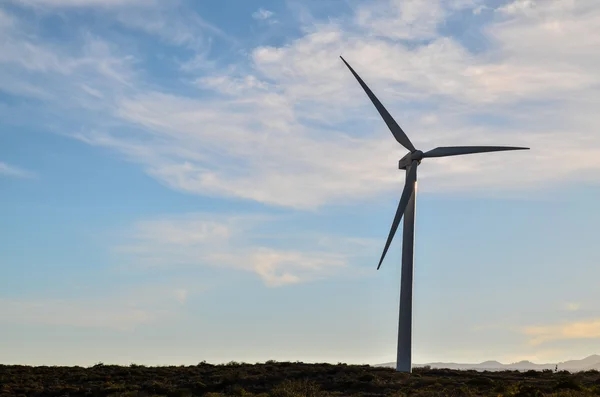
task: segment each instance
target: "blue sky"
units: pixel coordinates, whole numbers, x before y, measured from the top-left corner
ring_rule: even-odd
[[[4,363],[89,365],[96,363],[194,364],[205,359],[210,362],[278,360],[377,363],[395,360],[399,289],[400,240],[394,243],[380,271],[375,270],[405,179],[396,162],[404,153],[338,56],[343,55],[384,103],[418,148],[479,144],[529,146],[532,151],[425,160],[419,170],[414,301],[414,362],[487,360],[551,362],[583,357],[600,351],[600,251],[597,244],[600,155],[599,82],[600,8],[593,0],[503,1],[456,0],[238,1],[225,4],[179,0],[1,0],[0,5],[0,346]]]

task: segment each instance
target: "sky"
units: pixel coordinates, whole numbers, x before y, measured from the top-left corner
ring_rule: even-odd
[[[364,79],[420,150],[453,145],[524,145],[532,150],[424,160],[419,168],[414,287],[413,362],[562,361],[600,353],[600,211],[596,211],[600,189],[600,5],[594,0],[494,1],[472,0],[258,0],[215,2],[179,0],[0,0],[0,349],[4,364],[54,365],[137,364],[151,365],[280,361],[376,363],[395,361],[402,239],[395,240],[379,272],[376,268],[405,180],[396,163],[407,151],[396,142],[362,89],[339,58],[341,54]]]

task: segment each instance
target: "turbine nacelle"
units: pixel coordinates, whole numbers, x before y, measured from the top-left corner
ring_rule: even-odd
[[[399,161],[399,169],[407,169],[407,167],[411,165],[413,161],[418,161],[419,165],[423,157],[423,152],[419,150],[415,150],[414,152],[410,152],[401,159]]]

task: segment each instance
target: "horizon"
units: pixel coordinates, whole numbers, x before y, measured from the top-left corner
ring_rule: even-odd
[[[498,363],[504,365],[509,365],[523,363],[530,363],[536,365],[547,365],[559,364],[572,361],[582,361],[594,357],[598,357],[599,359],[598,365],[600,362],[600,355],[596,354],[591,354],[580,358],[574,358],[553,362],[536,362],[528,360],[523,360],[512,362],[502,362],[497,360],[491,359],[479,362],[474,363],[460,362],[439,362],[415,363],[414,365],[442,364],[455,364],[478,365],[488,363]],[[391,364],[389,363],[382,363],[385,364]]]
[[[4,361],[25,365],[111,362],[130,363],[255,362],[276,361],[384,363],[396,360],[401,247],[400,228],[379,271],[375,270],[405,181],[397,162],[406,154],[340,58],[341,54],[374,92],[418,149],[425,151],[438,146],[475,145],[525,146],[531,150],[428,159],[420,167],[416,216],[412,362],[563,362],[600,349],[600,251],[597,240],[600,212],[595,210],[600,192],[600,69],[600,5],[591,0],[574,2],[518,0],[329,0],[243,1],[230,8],[185,0],[2,0],[0,8],[0,112],[0,349]]]
[[[148,365],[132,362],[125,364],[106,362],[97,362],[93,364],[81,365],[69,365],[67,366],[90,367],[98,365],[113,366],[133,366],[137,365],[142,366],[154,366],[158,367],[175,366],[194,366],[204,364],[219,366],[220,365],[236,364],[245,365],[253,365],[268,364],[269,362],[282,363],[287,363],[316,365],[320,364],[339,365],[353,365],[360,366],[365,365],[372,366],[395,365],[395,362],[377,363],[356,363],[337,362],[337,363],[321,361],[313,361],[267,360],[250,362],[238,361],[209,362],[204,360],[200,360],[194,364],[158,364]],[[527,360],[523,360],[515,362],[502,362],[492,359],[476,363],[456,362],[439,362],[413,363],[414,366],[426,366],[432,364],[476,365],[488,363],[497,363],[505,366],[509,366],[514,364],[527,363],[535,365],[552,365],[575,361],[582,361],[594,357],[600,358],[600,354],[591,354],[580,359],[574,358],[556,362],[534,362]],[[19,365],[21,364],[0,363],[0,365]],[[42,364],[34,366],[55,366]]]

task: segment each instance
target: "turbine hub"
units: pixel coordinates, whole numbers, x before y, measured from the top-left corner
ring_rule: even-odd
[[[423,158],[423,152],[419,150],[416,150],[416,151],[406,154],[403,158],[399,160],[399,169],[405,169],[412,164],[412,161],[418,161],[420,165],[420,163]]]

